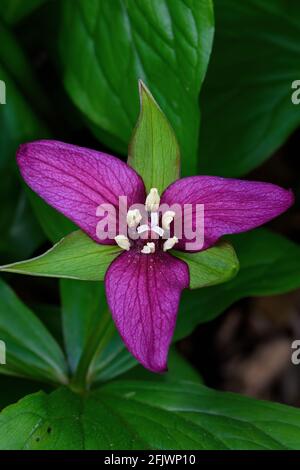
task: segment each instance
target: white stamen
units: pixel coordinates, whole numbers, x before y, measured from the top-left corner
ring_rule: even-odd
[[[158,235],[162,237],[164,235],[164,231],[161,227],[157,226],[152,226],[151,229],[153,231],[158,234]]]
[[[178,238],[175,236],[173,237],[168,239],[164,242],[163,246],[163,250],[164,252],[173,248],[176,243],[178,242]]]
[[[118,235],[114,238],[119,247],[127,251],[131,250],[130,249],[130,244],[129,240],[126,236],[121,234],[122,235]]]
[[[142,219],[142,216],[139,210],[137,209],[133,209],[135,210],[129,210],[127,214],[127,224],[129,228],[133,228],[137,227]]]
[[[175,212],[173,211],[167,211],[163,214],[162,219],[162,226],[164,230],[169,230],[171,222],[172,222],[175,216]]]
[[[158,235],[162,237],[164,234],[164,230],[158,225],[159,219],[158,213],[156,212],[152,212],[151,215],[151,229],[152,231],[157,233]],[[137,228],[137,232],[140,234],[146,232],[147,232],[150,230],[148,225],[142,225]]]
[[[151,188],[149,193],[146,199],[145,206],[147,211],[150,212],[155,212],[158,210],[160,202],[160,197],[157,189],[155,188]]]
[[[147,245],[149,246],[151,253],[154,253],[155,251],[155,243],[151,242],[148,242]]]
[[[146,254],[150,254],[155,252],[155,244],[152,242],[148,242],[145,246],[144,244],[143,250],[142,248],[141,253]]]
[[[158,226],[159,222],[159,216],[158,212],[152,212],[151,215],[151,227]]]
[[[141,233],[147,232],[149,229],[148,225],[142,225],[137,228],[137,232],[140,234]]]
[[[158,225],[159,223],[159,216],[158,212],[152,212],[151,215],[151,230],[156,233],[161,237],[164,235],[164,230]]]

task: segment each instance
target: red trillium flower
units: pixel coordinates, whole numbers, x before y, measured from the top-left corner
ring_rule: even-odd
[[[127,347],[140,363],[152,371],[163,372],[167,366],[167,355],[174,330],[181,292],[189,286],[189,267],[184,261],[173,256],[171,250],[174,246],[179,250],[185,250],[185,239],[178,240],[174,235],[166,240],[149,230],[146,239],[130,240],[125,234],[119,234],[113,239],[99,240],[97,233],[97,209],[102,203],[114,205],[118,217],[119,196],[127,196],[128,206],[139,203],[145,205],[148,212],[156,213],[162,204],[182,206],[204,204],[204,245],[194,247],[196,252],[214,245],[222,235],[243,232],[261,225],[285,211],[294,202],[292,193],[272,184],[207,176],[198,176],[179,179],[167,187],[161,196],[154,187],[147,196],[142,178],[129,166],[115,157],[104,153],[59,142],[44,140],[22,145],[18,150],[17,159],[22,176],[29,186],[48,203],[70,219],[97,243],[118,244],[124,251],[116,257],[107,270],[105,277],[105,284],[107,299],[114,321]],[[129,226],[140,226],[139,211],[129,210],[126,220]],[[158,224],[167,227],[176,219],[176,212],[169,211],[163,222],[160,218]],[[192,210],[190,214],[191,224],[196,213]]]

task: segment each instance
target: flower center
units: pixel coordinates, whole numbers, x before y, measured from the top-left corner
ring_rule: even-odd
[[[176,236],[169,238],[162,239],[170,231],[170,225],[174,219],[175,215],[175,212],[171,211],[164,212],[161,218],[161,227],[160,224],[160,217],[159,213],[160,201],[160,197],[157,188],[151,188],[145,202],[145,208],[148,214],[148,223],[140,224],[142,220],[142,215],[138,209],[129,210],[126,218],[128,229],[136,231],[136,233],[141,237],[135,241],[130,241],[126,235],[120,234],[115,237],[115,240],[119,247],[125,250],[129,251],[133,245],[143,254],[152,254],[159,250],[167,251],[174,247],[178,240]]]

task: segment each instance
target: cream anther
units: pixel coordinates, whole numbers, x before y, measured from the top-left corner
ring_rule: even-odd
[[[148,242],[145,246],[144,244],[143,250],[142,248],[141,253],[146,254],[150,254],[155,252],[155,244],[152,242]]]
[[[173,211],[167,211],[163,214],[162,219],[162,226],[164,230],[169,230],[171,222],[173,221],[175,216],[175,212]]]
[[[147,211],[150,212],[155,212],[159,209],[160,201],[160,197],[157,189],[155,188],[151,188],[149,193],[146,199],[145,206]]]
[[[129,210],[127,214],[127,224],[129,228],[133,228],[137,227],[142,219],[142,216],[139,210],[137,209],[133,209],[135,210]]]
[[[176,243],[178,243],[178,239],[175,235],[174,237],[168,239],[164,242],[163,246],[163,250],[164,252],[173,248]]]
[[[118,235],[114,238],[119,247],[127,251],[131,250],[130,249],[130,243],[128,238],[124,235]]]

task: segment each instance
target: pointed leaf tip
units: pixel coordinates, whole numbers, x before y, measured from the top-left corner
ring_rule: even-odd
[[[144,82],[140,79],[138,81],[140,100],[140,107],[142,110],[143,104],[143,95],[147,95],[145,96],[154,102],[153,103],[157,106],[157,108],[161,110],[161,109],[158,104],[153,95],[149,89]]]
[[[148,88],[141,79],[139,79],[140,113],[129,147],[129,151],[128,164],[134,168],[143,178],[147,191],[154,186],[161,194],[166,187],[179,178],[180,158],[180,153],[176,137],[170,124],[159,105]]]
[[[121,250],[115,245],[102,245],[96,243],[83,232],[78,230],[65,237],[56,244],[49,250],[43,254],[31,259],[2,266],[0,266],[0,271],[39,276],[66,278],[90,281],[97,281],[103,280],[108,267],[115,258],[120,254]]]

